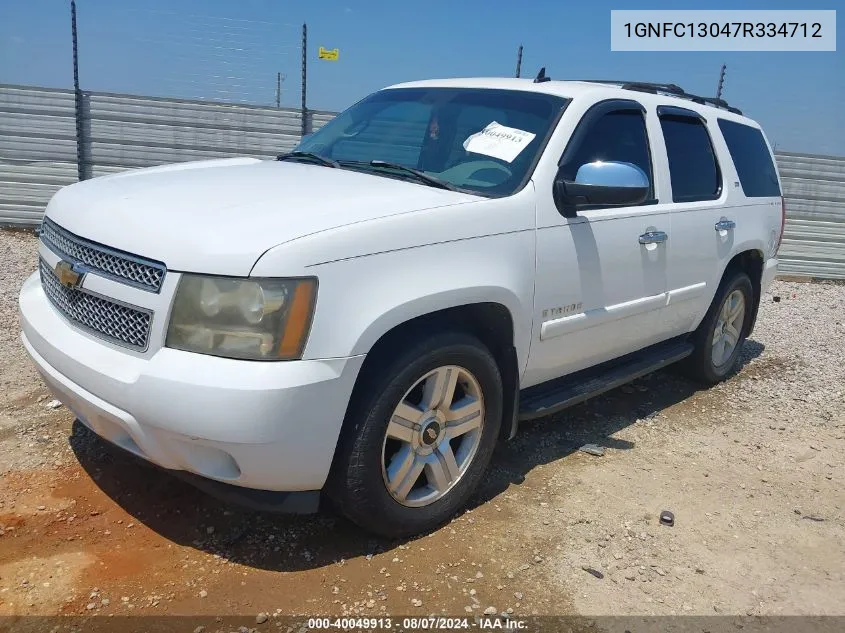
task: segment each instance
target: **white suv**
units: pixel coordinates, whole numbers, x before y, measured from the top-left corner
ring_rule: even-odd
[[[415,82],[384,89],[357,103],[278,160],[224,159],[144,169],[73,184],[54,195],[40,231],[39,270],[25,282],[19,297],[24,344],[53,393],[91,430],[125,450],[190,478],[208,490],[260,507],[296,512],[314,511],[323,492],[352,520],[374,532],[396,536],[430,530],[458,511],[482,479],[497,441],[513,437],[519,420],[551,413],[678,360],[707,384],[727,377],[755,320],[760,294],[775,276],[784,215],[779,179],[767,141],[758,125],[721,101],[692,96],[673,85],[617,82],[549,81],[542,79],[473,79]]]

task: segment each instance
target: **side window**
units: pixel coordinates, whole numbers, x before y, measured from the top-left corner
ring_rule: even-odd
[[[759,129],[731,121],[719,119],[718,124],[725,140],[738,175],[742,189],[746,197],[777,197],[781,195],[776,169],[769,150],[762,133]]]
[[[574,181],[578,170],[582,165],[596,161],[616,161],[632,163],[644,171],[652,187],[649,198],[653,198],[653,179],[650,152],[644,114],[634,110],[620,110],[608,112],[595,121],[591,122],[589,128],[581,139],[577,147],[565,150],[564,161],[560,167],[560,174],[567,180]]]
[[[666,115],[659,118],[665,142],[669,165],[673,202],[686,202],[717,199],[721,192],[721,176],[709,134],[703,121],[697,118]]]

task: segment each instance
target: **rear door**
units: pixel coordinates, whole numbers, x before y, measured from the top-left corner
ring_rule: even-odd
[[[669,259],[667,308],[664,313],[666,330],[673,335],[685,334],[697,326],[712,301],[725,268],[736,253],[776,241],[775,219],[779,218],[780,192],[777,176],[767,146],[759,129],[674,106],[661,106],[658,111],[670,176],[672,202],[676,205],[672,220],[673,234],[667,250]],[[738,174],[734,163],[738,158],[744,174]],[[757,134],[758,142],[756,149],[750,136]],[[762,256],[767,257],[770,249],[766,247]],[[729,150],[726,138],[733,147]]]
[[[729,175],[732,166],[723,164],[717,159],[715,124],[694,110],[673,106],[660,106],[657,110],[670,177],[671,199],[674,205],[672,239],[667,249],[669,259],[667,308],[664,314],[666,331],[672,335],[684,334],[694,328],[709,306],[723,269],[733,254],[734,231],[728,228],[735,219],[733,213],[727,208],[730,192],[725,185],[725,177]]]

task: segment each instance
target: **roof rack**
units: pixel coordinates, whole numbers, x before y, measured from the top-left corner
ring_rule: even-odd
[[[737,114],[742,115],[742,111],[737,108],[731,106],[723,99],[711,97],[704,97],[693,95],[687,95],[691,100],[697,103],[712,105],[718,108],[722,108]]]
[[[724,100],[719,98],[698,96],[685,91],[679,86],[675,84],[654,83],[633,81],[615,80],[578,80],[584,82],[617,85],[623,89],[632,90],[654,94],[665,94],[687,99],[702,105],[711,105],[718,108],[727,110],[738,115],[743,115],[740,109],[731,106]]]
[[[625,89],[635,90],[643,92],[655,93],[662,92],[681,95],[686,93],[683,89],[675,84],[671,84],[644,82],[621,80],[596,80],[591,79],[587,80],[578,80],[580,81],[590,83],[616,84]]]

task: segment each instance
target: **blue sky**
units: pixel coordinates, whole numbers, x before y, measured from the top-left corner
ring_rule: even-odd
[[[553,78],[621,78],[678,83],[690,92],[714,95],[721,63],[728,65],[724,97],[761,123],[778,149],[845,156],[845,54],[841,37],[837,53],[686,53],[610,52],[610,9],[796,9],[838,9],[838,26],[842,25],[842,0],[821,2],[745,1],[726,2],[652,1],[643,4],[605,1],[565,2],[558,0],[431,0],[427,2],[328,0],[295,3],[284,0],[77,0],[79,17],[80,73],[82,89],[273,104],[277,72],[284,72],[282,105],[299,104],[301,23],[309,23],[308,105],[314,109],[339,110],[384,85],[420,78],[468,76],[512,76],[519,44],[524,44],[523,75],[532,75],[543,65]],[[69,0],[0,0],[0,82],[65,88],[72,85]],[[317,47],[340,48],[340,62],[317,61]]]

